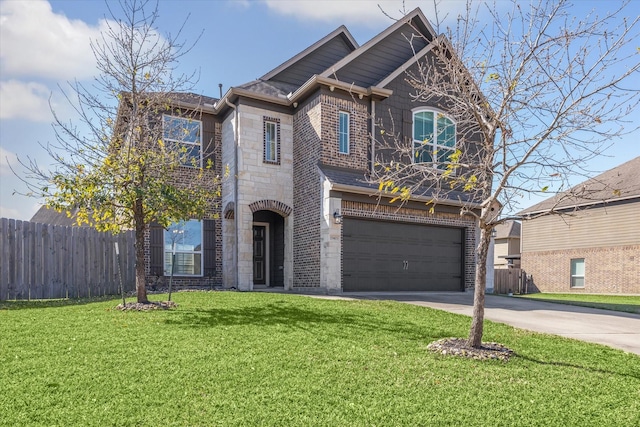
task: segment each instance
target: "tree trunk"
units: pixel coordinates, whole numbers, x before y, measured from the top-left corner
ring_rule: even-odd
[[[486,227],[486,224],[481,223],[480,230],[480,240],[478,245],[475,278],[474,301],[472,320],[468,341],[468,345],[477,348],[481,346],[482,342],[484,319],[485,294],[486,286],[487,256],[491,238],[491,229]]]
[[[144,249],[146,224],[144,222],[142,203],[140,199],[135,202],[134,214],[135,232],[135,246],[136,260],[135,273],[136,283],[137,303],[149,303],[146,288],[145,261],[145,253]]]

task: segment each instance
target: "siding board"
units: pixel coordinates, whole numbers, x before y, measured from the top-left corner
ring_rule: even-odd
[[[640,216],[638,212],[640,208],[640,202],[596,208],[576,212],[569,215],[549,215],[534,219],[523,221],[522,230],[522,252],[544,251],[594,247],[602,247],[632,245],[640,243]]]

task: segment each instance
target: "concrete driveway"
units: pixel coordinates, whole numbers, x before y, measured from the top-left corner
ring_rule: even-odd
[[[640,315],[597,309],[537,301],[521,298],[487,295],[485,303],[485,319],[510,325],[519,328],[571,338],[605,345],[640,355]],[[426,292],[404,292],[400,293],[380,292],[350,292],[342,294],[342,298],[382,300],[392,300],[439,309],[468,316],[472,316],[473,292],[438,293]]]

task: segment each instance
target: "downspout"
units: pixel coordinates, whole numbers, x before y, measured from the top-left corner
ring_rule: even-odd
[[[375,112],[375,100],[371,99],[371,116],[370,114],[371,120],[371,154],[370,171],[373,176],[374,171],[375,159],[375,121],[376,117]]]
[[[238,163],[239,138],[238,123],[238,113],[237,106],[230,102],[225,96],[225,104],[234,110],[234,143],[235,147],[234,154],[234,170],[235,174],[234,181],[234,202],[235,208],[234,217],[235,239],[234,262],[236,278],[236,290],[239,290],[239,269],[238,265],[239,255],[239,241],[238,218],[239,205],[238,200],[238,182],[239,176]]]

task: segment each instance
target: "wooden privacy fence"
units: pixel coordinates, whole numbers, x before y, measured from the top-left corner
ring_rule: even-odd
[[[132,231],[115,235],[99,232],[91,228],[53,225],[1,218],[0,223],[0,300],[23,299],[76,298],[120,294],[120,281],[114,245],[118,241],[120,253],[120,268],[125,291],[135,289],[135,266],[134,235]]]
[[[527,293],[527,278],[524,270],[517,268],[510,268],[506,269],[494,269],[494,293],[497,294],[509,294],[507,293],[522,294]]]

